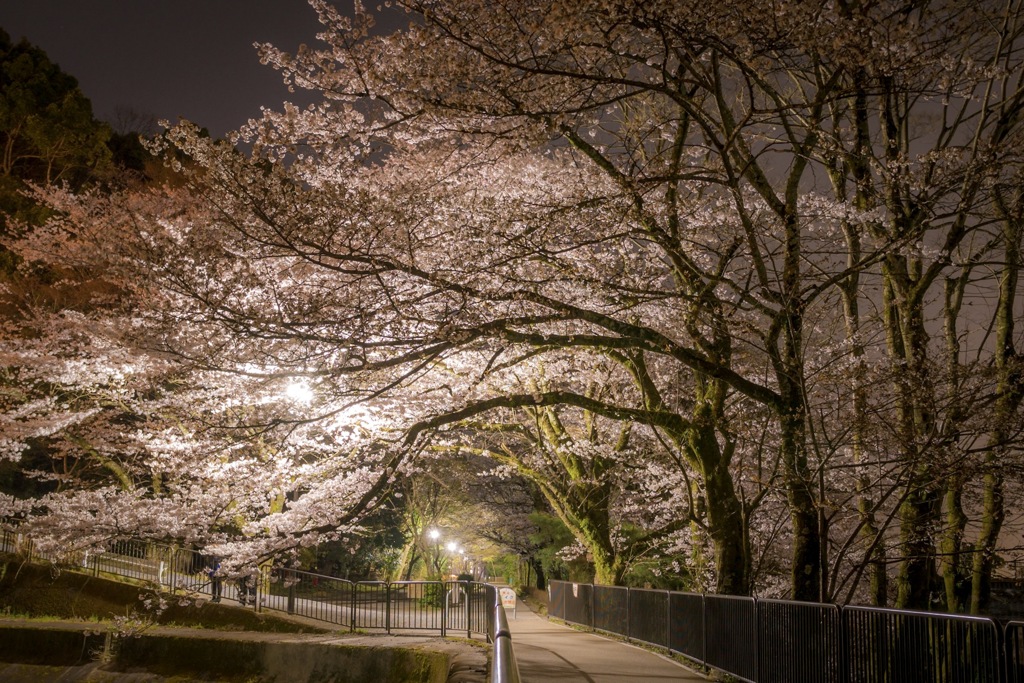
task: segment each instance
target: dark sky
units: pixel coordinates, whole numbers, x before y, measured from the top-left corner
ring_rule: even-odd
[[[322,28],[313,9],[301,0],[0,0],[0,26],[16,41],[23,37],[41,48],[66,72],[77,78],[83,92],[91,99],[96,117],[113,122],[115,108],[121,106],[175,122],[181,116],[207,128],[218,137],[258,115],[261,104],[276,108],[283,101],[297,96],[288,94],[277,72],[259,63],[253,42],[270,42],[290,52],[302,43],[316,44],[315,34]],[[339,0],[335,5],[344,10],[352,8],[349,0]]]

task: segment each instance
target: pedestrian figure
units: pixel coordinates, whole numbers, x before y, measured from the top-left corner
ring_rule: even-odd
[[[249,574],[238,577],[237,584],[238,602],[243,606],[247,605],[251,599],[253,605],[255,605],[255,591],[252,583],[252,578]]]
[[[212,597],[211,602],[218,603],[221,601],[222,587],[222,579],[220,573],[221,564],[219,558],[212,556],[208,559],[207,568],[207,575],[209,576],[211,584],[211,593]]]

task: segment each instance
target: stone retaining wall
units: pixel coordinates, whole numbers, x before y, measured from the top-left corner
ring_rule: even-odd
[[[13,622],[0,625],[0,662],[10,663],[5,676],[0,663],[0,676],[6,680],[17,671],[33,680],[69,680],[98,681],[139,680],[139,673],[155,674],[157,680],[185,677],[210,681],[264,683],[446,683],[451,660],[446,653],[416,648],[355,646],[314,637],[295,636],[289,639],[261,634],[148,633],[137,637],[111,638],[87,624],[54,623],[26,625]],[[103,660],[97,668],[95,663],[97,656]]]

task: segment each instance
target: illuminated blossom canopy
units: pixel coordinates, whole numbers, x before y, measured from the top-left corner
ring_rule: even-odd
[[[225,544],[247,560],[349,532],[395,477],[414,473],[425,459],[477,454],[534,482],[591,556],[599,582],[621,582],[630,559],[651,552],[685,553],[693,580],[723,592],[776,591],[804,599],[886,601],[893,578],[897,603],[920,607],[974,560],[971,602],[981,600],[1000,530],[1003,477],[997,461],[1017,452],[1020,396],[1013,315],[1020,242],[1020,16],[1003,5],[958,3],[572,2],[400,1],[416,20],[395,35],[375,36],[372,17],[358,2],[353,18],[312,0],[324,26],[319,45],[290,54],[261,45],[261,58],[318,101],[268,110],[226,141],[209,140],[187,121],[171,128],[153,146],[181,173],[182,186],[83,196],[48,193],[61,217],[16,245],[22,255],[100,274],[117,288],[87,311],[33,311],[2,350],[25,393],[9,401],[4,446],[12,459],[42,438],[104,473],[59,472],[59,489],[37,500],[8,501],[18,512],[46,511],[39,526],[91,535],[134,533]],[[974,547],[962,541],[969,516],[983,525]],[[964,495],[984,491],[986,505],[963,506]],[[947,605],[966,599],[950,587]]]

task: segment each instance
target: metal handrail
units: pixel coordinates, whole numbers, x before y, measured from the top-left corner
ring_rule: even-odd
[[[499,591],[495,588],[494,623],[494,633],[492,637],[493,647],[493,659],[490,683],[520,683],[520,676],[513,649],[511,634]]]

